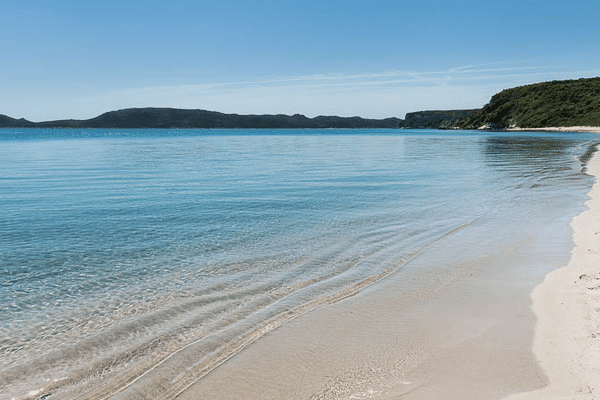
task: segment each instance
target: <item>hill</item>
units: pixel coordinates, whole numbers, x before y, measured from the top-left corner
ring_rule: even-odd
[[[463,121],[471,116],[480,110],[450,110],[446,111],[422,111],[407,113],[404,120],[399,123],[399,128],[410,129],[452,129],[458,126]]]
[[[87,120],[66,120],[35,122],[0,115],[0,127],[23,128],[180,128],[278,129],[285,128],[289,129],[356,128],[452,129],[474,129],[545,128],[549,127],[600,126],[600,78],[589,78],[585,79],[544,82],[504,90],[494,95],[483,108],[474,110],[419,111],[406,114],[406,118],[368,119],[357,117],[321,116],[310,118],[299,114],[291,115],[249,115],[227,114],[212,111],[166,108],[134,108],[108,112]]]
[[[193,128],[240,128],[244,129],[265,128],[396,128],[402,120],[397,118],[377,119],[365,119],[357,117],[320,116],[313,118],[309,118],[303,115],[249,115],[227,114],[212,111],[165,108],[133,108],[108,112],[87,120],[66,120],[48,121],[35,123],[22,119],[18,120],[0,114],[0,127],[58,128]]]
[[[505,129],[513,127],[524,128],[564,127],[579,126],[600,126],[600,78],[590,78],[586,79],[544,82],[504,90],[493,96],[488,104],[458,124],[461,129],[476,129],[480,128],[493,129]]]
[[[19,119],[19,120],[3,115],[0,114],[0,127],[5,127],[24,128],[33,127],[34,123],[31,122],[24,119]]]

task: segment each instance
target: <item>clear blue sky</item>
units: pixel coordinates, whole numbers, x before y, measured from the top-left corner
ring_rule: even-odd
[[[243,114],[264,113],[358,116],[376,118],[403,117],[406,112],[427,109],[473,108],[483,106],[495,92],[508,87],[548,80],[600,76],[600,0],[498,0],[456,1],[442,0],[379,1],[345,0],[245,1],[223,0],[187,1],[111,1],[54,1],[4,0],[0,9],[0,114],[36,121],[65,118],[90,118],[108,110],[149,106],[205,109]]]

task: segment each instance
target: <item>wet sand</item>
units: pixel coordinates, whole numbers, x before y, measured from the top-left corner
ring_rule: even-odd
[[[600,181],[600,156],[597,152],[588,165],[588,172],[596,177],[596,182],[589,194],[591,198],[586,204],[589,208],[574,219],[572,225],[575,245],[568,265],[550,273],[541,285],[535,288],[533,295],[533,308],[538,318],[533,349],[549,381],[549,385],[540,390],[511,396],[510,400],[555,399],[600,399]]]
[[[538,390],[548,385],[548,379],[531,350],[536,319],[531,307],[531,291],[545,276],[548,263],[564,256],[563,265],[568,261],[569,247],[551,233],[546,236],[532,236],[526,231],[513,234],[510,240],[498,244],[494,238],[484,239],[477,247],[466,248],[467,244],[486,236],[476,229],[459,233],[435,246],[411,263],[410,269],[403,269],[383,281],[369,287],[358,295],[312,311],[297,318],[257,341],[183,392],[177,399],[217,398],[222,399],[452,399],[498,399],[514,393]]]

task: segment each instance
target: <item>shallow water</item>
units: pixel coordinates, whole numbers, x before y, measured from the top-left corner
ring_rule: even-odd
[[[354,294],[375,282],[400,274],[406,282],[435,265],[418,262],[447,241],[477,253],[473,238],[482,243],[495,242],[526,226],[533,236],[555,237],[560,254],[568,255],[570,235],[559,232],[581,210],[593,180],[584,172],[585,155],[598,140],[591,134],[524,134],[387,130],[267,131],[139,131],[0,130],[0,373],[0,397],[107,398],[115,394],[128,398],[170,398],[259,338],[304,312]],[[539,267],[547,270],[561,265],[559,256],[555,264]]]

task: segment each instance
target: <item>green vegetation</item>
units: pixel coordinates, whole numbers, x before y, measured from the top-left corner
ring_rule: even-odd
[[[453,129],[462,121],[469,117],[479,110],[450,110],[440,111],[436,110],[434,111],[423,111],[407,113],[404,120],[399,123],[399,128],[412,129]]]
[[[493,96],[489,103],[469,117],[458,124],[461,129],[476,129],[484,126],[490,129],[504,129],[512,127],[527,128],[561,127],[580,126],[600,126],[600,78],[545,82],[505,90]]]
[[[86,120],[68,120],[37,122],[31,122],[24,119],[16,119],[0,114],[0,127],[49,128],[229,128],[240,129],[257,128],[267,129],[274,128],[300,128],[304,129],[337,128],[394,128],[419,129],[488,129],[565,127],[582,126],[600,126],[600,78],[595,78],[537,83],[505,90],[493,96],[488,104],[481,109],[470,110],[419,111],[406,114],[405,119],[391,118],[377,120],[354,117],[320,116],[313,118],[308,118],[302,115],[248,115],[226,114],[203,110],[188,110],[168,108],[138,108],[107,112],[97,117]]]

